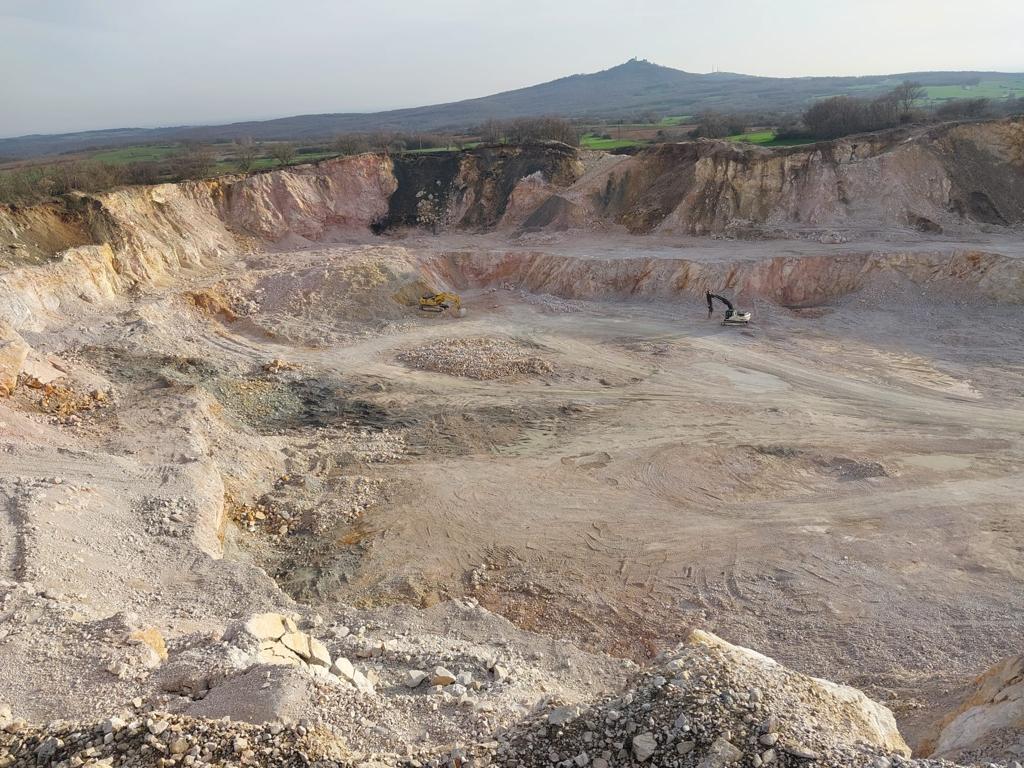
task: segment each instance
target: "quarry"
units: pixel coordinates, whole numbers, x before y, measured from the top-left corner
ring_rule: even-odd
[[[1008,119],[912,127],[786,149],[710,140],[670,143],[622,155],[546,142],[432,154],[362,154],[272,171],[68,196],[38,205],[0,207],[0,658],[0,767],[46,765],[504,766],[718,768],[841,766],[1013,766],[1024,762],[1024,473],[1024,123]],[[753,318],[738,328],[707,312],[705,292],[722,293]],[[423,295],[457,293],[464,311],[421,312]]]

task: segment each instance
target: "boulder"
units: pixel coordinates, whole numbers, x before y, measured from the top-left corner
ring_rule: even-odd
[[[295,632],[297,628],[292,620],[280,614],[274,613],[262,613],[251,616],[244,624],[242,629],[252,636],[260,640],[278,640],[289,632]]]
[[[338,657],[331,667],[331,672],[343,679],[352,682],[355,673],[355,669],[350,660],[344,657]]]
[[[307,660],[309,664],[327,669],[331,668],[332,662],[329,651],[324,644],[312,636],[308,637],[309,656]]]
[[[409,670],[406,674],[403,681],[406,687],[411,688],[416,688],[428,677],[427,673],[421,670]]]
[[[0,321],[0,396],[6,397],[13,393],[17,385],[18,378],[30,350],[28,346],[17,332],[7,323]]]
[[[352,684],[362,693],[367,694],[373,694],[375,690],[373,681],[368,677],[358,670],[354,670],[351,680]]]
[[[547,720],[550,725],[563,725],[574,721],[579,715],[579,708],[575,706],[562,706],[554,709],[548,713]]]
[[[128,635],[129,642],[147,646],[155,655],[159,662],[166,661],[168,656],[166,645],[161,633],[157,628],[153,627],[143,629],[139,629],[132,632]]]
[[[23,364],[21,372],[38,386],[50,384],[66,375],[65,370],[55,365],[52,358],[46,358],[33,351],[31,351]]]
[[[256,660],[260,663],[274,665],[285,665],[296,666],[302,664],[303,660],[299,656],[282,644],[276,641],[270,640],[265,640],[260,642],[260,647],[256,655]]]
[[[310,640],[309,636],[301,632],[289,632],[280,637],[280,643],[303,659],[308,661],[311,655],[310,646]]]
[[[272,670],[256,667],[226,679],[212,689],[204,698],[189,705],[185,711],[191,715],[214,719],[225,717],[252,723],[283,721],[295,721],[305,716],[307,704],[313,695],[312,685],[315,678],[304,671],[295,668],[277,667]]]
[[[743,753],[734,745],[721,737],[714,740],[703,759],[699,764],[699,768],[724,768],[737,762],[743,757]]]
[[[438,666],[434,670],[431,676],[431,685],[439,686],[446,686],[456,682],[456,676],[444,667]]]
[[[637,761],[642,762],[646,761],[653,755],[657,748],[657,742],[653,733],[646,732],[634,736],[632,740],[632,751],[634,756]]]

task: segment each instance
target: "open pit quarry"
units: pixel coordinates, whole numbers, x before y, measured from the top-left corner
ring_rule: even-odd
[[[0,214],[0,766],[492,766],[717,768],[1022,764],[1024,741],[1024,123],[1005,120],[918,128],[781,150],[701,140],[616,156],[552,143],[403,157],[367,154],[259,174],[78,195]],[[704,291],[724,293],[754,318],[739,329],[707,316]],[[466,316],[419,311],[419,296],[440,290],[459,293]]]

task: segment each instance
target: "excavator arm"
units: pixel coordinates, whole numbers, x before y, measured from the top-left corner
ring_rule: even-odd
[[[716,299],[726,306],[723,324],[730,325],[746,325],[749,321],[752,314],[748,311],[738,311],[728,299],[721,295],[706,291],[706,298],[708,309],[708,317],[712,318],[714,310],[714,300]]]
[[[706,298],[708,309],[708,318],[712,316],[714,311],[713,300],[716,299],[723,303],[726,308],[726,317],[730,317],[734,311],[734,305],[727,299],[720,295],[711,293],[710,291],[706,291]]]

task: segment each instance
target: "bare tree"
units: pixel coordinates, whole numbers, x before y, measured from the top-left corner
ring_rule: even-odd
[[[334,150],[343,155],[350,155],[359,154],[370,151],[370,142],[365,135],[359,134],[340,134],[333,139],[332,146]]]
[[[927,92],[920,82],[913,81],[905,81],[891,92],[900,107],[902,115],[906,115],[910,113],[918,102],[926,98]]]
[[[243,173],[247,173],[252,169],[259,154],[259,147],[251,137],[243,137],[237,141],[236,160],[238,167]]]
[[[280,166],[288,165],[294,161],[296,154],[296,149],[293,143],[287,142],[276,142],[271,149],[271,154],[273,158],[277,160]]]
[[[901,106],[900,95],[896,90],[875,99],[869,100],[845,96],[839,96],[823,99],[816,102],[804,112],[802,119],[809,137],[817,139],[831,139],[852,134],[880,130],[896,126],[905,116],[900,113]]]
[[[126,170],[127,180],[133,184],[154,184],[159,181],[161,170],[159,163],[152,161],[137,161],[127,165]]]
[[[388,156],[392,148],[392,144],[395,138],[395,134],[381,131],[372,134],[367,138],[372,151],[379,152]]]
[[[211,173],[215,165],[215,157],[209,148],[199,143],[190,141],[185,143],[182,152],[175,157],[172,163],[172,172],[178,179],[186,179],[203,178]]]
[[[580,132],[578,126],[567,120],[555,117],[537,117],[535,118],[519,118],[507,121],[488,120],[480,128],[480,134],[483,141],[490,144],[499,143],[519,144],[536,141],[558,141],[574,146],[579,146]]]
[[[480,131],[481,140],[486,144],[498,144],[503,142],[505,138],[504,133],[504,126],[496,120],[490,119],[481,126]]]
[[[966,119],[975,119],[990,116],[992,112],[992,105],[989,99],[983,98],[975,99],[956,99],[948,101],[937,108],[935,113],[938,118],[943,120]]]
[[[706,111],[697,116],[697,126],[691,131],[690,135],[695,138],[722,138],[744,133],[747,127],[747,122],[742,116],[722,114],[712,111]]]

